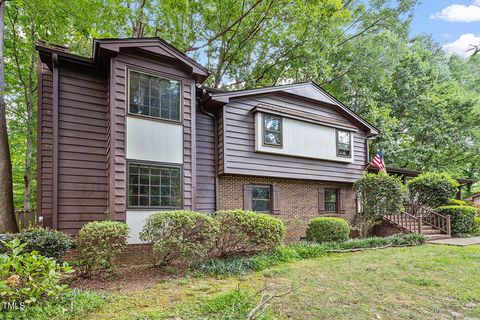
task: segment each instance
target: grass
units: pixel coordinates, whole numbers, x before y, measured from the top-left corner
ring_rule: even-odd
[[[293,263],[282,263],[259,272],[220,278],[210,276],[185,278],[160,282],[151,289],[123,292],[111,292],[108,301],[83,319],[219,319],[244,319],[246,314],[258,301],[258,297],[252,298],[252,293],[267,284],[274,286],[281,291],[302,284],[298,290],[274,301],[264,319],[453,319],[453,315],[462,314],[466,318],[475,319],[480,318],[480,267],[480,250],[479,246],[459,247],[432,245],[415,246],[339,254],[324,254],[317,258],[305,260],[298,260]]]
[[[195,268],[195,273],[214,275],[224,275],[245,274],[252,271],[260,271],[284,262],[290,262],[319,257],[333,250],[349,250],[363,248],[375,248],[387,246],[396,246],[417,245],[425,243],[425,238],[421,235],[413,233],[409,234],[402,234],[389,237],[374,237],[362,239],[353,239],[340,243],[336,242],[319,244],[311,243],[300,243],[281,246],[272,252],[259,254],[249,257],[241,256],[233,257],[226,259],[213,259],[199,265]]]
[[[21,319],[30,320],[59,319],[82,319],[87,314],[100,307],[106,303],[106,299],[102,296],[95,293],[75,289],[63,295],[59,300],[44,303],[20,310],[0,311],[0,319],[11,320],[23,320]]]

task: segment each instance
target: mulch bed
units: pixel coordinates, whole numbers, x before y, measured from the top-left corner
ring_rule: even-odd
[[[69,285],[73,288],[85,289],[94,291],[113,290],[142,290],[150,288],[159,282],[166,279],[179,278],[185,276],[185,270],[179,269],[169,269],[168,272],[164,269],[153,267],[149,265],[143,265],[139,266],[133,266],[117,268],[114,272],[105,272],[107,271],[93,273],[90,277],[85,277],[78,274],[69,280]]]

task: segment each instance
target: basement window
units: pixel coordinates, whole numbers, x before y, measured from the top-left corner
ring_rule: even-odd
[[[165,120],[176,121],[180,121],[180,108],[181,82],[176,80],[170,80],[151,75],[130,70],[129,73],[129,113],[132,114],[151,117]]]
[[[146,163],[128,163],[128,208],[180,208],[182,195],[181,188],[181,166],[172,166],[158,165]]]

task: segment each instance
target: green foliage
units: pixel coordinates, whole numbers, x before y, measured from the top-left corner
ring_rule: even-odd
[[[338,242],[345,241],[349,238],[350,228],[348,222],[344,219],[340,218],[328,217],[321,217],[319,218],[315,218],[310,220],[307,227],[306,235],[308,241],[313,242],[319,243],[328,242]]]
[[[279,219],[266,214],[242,210],[228,210],[215,213],[215,219],[219,222],[220,230],[216,245],[216,249],[220,255],[225,256],[234,253],[257,250],[258,251],[271,250],[283,242],[286,230],[283,222]]]
[[[479,216],[475,216],[474,219],[474,228],[473,235],[478,236],[480,236],[480,218]]]
[[[413,233],[401,234],[384,238],[378,237],[359,239],[353,239],[343,242],[316,243],[306,242],[292,244],[279,246],[272,252],[264,253],[251,256],[236,256],[225,259],[212,259],[195,266],[194,271],[201,274],[224,275],[243,274],[254,271],[260,271],[283,262],[290,262],[307,259],[316,258],[326,254],[332,250],[342,250],[368,248],[376,248],[386,246],[411,246],[420,245],[425,243],[425,236]]]
[[[359,232],[361,237],[366,237],[370,229],[381,221],[381,216],[392,214],[397,214],[402,210],[403,202],[405,195],[405,188],[399,179],[385,173],[381,172],[377,174],[369,173],[364,175],[354,183],[354,188],[359,204],[360,211],[355,216],[354,226]]]
[[[443,173],[435,172],[424,172],[415,178],[409,181],[407,185],[410,199],[413,202],[433,208],[440,206],[446,203],[455,196],[459,186],[458,182],[451,177],[448,173],[442,172]]]
[[[5,302],[23,302],[28,305],[44,300],[56,298],[69,288],[65,285],[61,284],[61,280],[63,275],[73,272],[72,268],[65,263],[62,265],[58,264],[54,259],[39,255],[37,251],[27,252],[22,252],[27,244],[21,244],[19,239],[14,239],[6,244],[7,252],[0,255],[0,292],[1,300]]]
[[[73,245],[72,239],[66,234],[56,230],[44,228],[32,228],[22,231],[14,236],[19,239],[21,243],[26,243],[24,250],[25,252],[37,251],[41,255],[53,258],[58,261],[61,261],[64,255]]]
[[[443,205],[451,205],[466,206],[470,206],[470,204],[462,200],[454,199],[450,199]]]
[[[475,227],[475,216],[477,212],[476,208],[469,206],[443,206],[435,209],[436,212],[443,215],[450,215],[451,223],[451,234],[461,236],[473,232]]]
[[[154,265],[166,265],[176,260],[187,264],[194,263],[205,258],[214,245],[217,238],[219,229],[218,222],[208,215],[192,211],[187,211],[180,210],[176,211],[165,211],[156,213],[148,217],[144,226],[140,234],[140,239],[152,245],[152,261]]]
[[[96,293],[73,289],[73,290],[65,292],[57,299],[48,301],[43,301],[27,307],[22,310],[19,309],[15,310],[2,311],[0,314],[0,319],[5,320],[33,320],[56,319],[69,319],[71,318],[80,319],[89,313],[105,304],[105,298]]]
[[[93,221],[84,225],[80,230],[76,239],[77,248],[80,254],[81,264],[85,271],[89,272],[95,269],[107,268],[111,268],[113,255],[120,253],[126,246],[129,232],[129,228],[125,223],[114,221]]]

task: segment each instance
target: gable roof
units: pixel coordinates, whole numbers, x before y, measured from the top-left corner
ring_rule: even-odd
[[[307,82],[267,87],[252,89],[240,90],[227,92],[215,93],[211,94],[213,99],[226,102],[232,99],[254,95],[273,93],[277,93],[278,92],[304,98],[318,102],[320,102],[334,106],[344,115],[352,119],[368,130],[371,136],[375,136],[379,134],[379,130],[346,106],[313,81],[309,81]]]
[[[173,59],[177,61],[191,72],[193,78],[202,84],[209,75],[209,71],[204,67],[164,40],[159,38],[127,38],[125,39],[94,39],[93,44],[92,57],[86,57],[69,53],[67,48],[60,46],[47,44],[43,41],[39,41],[36,47],[42,59],[46,55],[57,54],[60,59],[66,60],[75,63],[87,65],[94,67],[99,66],[106,57],[119,53],[121,49],[134,48],[159,56]]]

